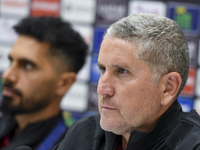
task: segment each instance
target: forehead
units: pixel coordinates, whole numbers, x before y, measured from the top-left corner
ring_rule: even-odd
[[[136,66],[134,65],[139,65],[138,63],[142,64],[145,63],[137,58],[137,53],[136,49],[133,44],[124,40],[114,37],[106,37],[103,41],[101,46],[99,54],[98,63],[102,64],[103,63],[107,64],[111,63],[111,65],[116,64],[116,65],[121,64],[128,65],[132,66],[130,65]]]
[[[116,37],[106,37],[102,42],[100,50],[100,54],[102,52],[110,53],[108,52],[112,53],[113,52],[117,53],[116,52],[120,54],[136,54],[136,47],[135,49],[134,45],[127,41]]]
[[[34,59],[43,57],[47,52],[50,47],[50,44],[43,42],[41,42],[32,37],[21,35],[20,35],[13,47],[10,53],[10,55],[11,57],[31,59]]]

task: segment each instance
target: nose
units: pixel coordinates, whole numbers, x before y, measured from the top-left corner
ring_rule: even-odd
[[[10,65],[10,67],[3,73],[2,78],[7,82],[15,83],[17,80],[17,73],[15,69],[15,66],[14,65]]]
[[[111,75],[108,75],[110,74],[106,72],[102,75],[101,76],[98,83],[97,92],[99,95],[106,96],[104,95],[109,96],[113,96],[115,91],[112,83],[113,77],[112,79]]]

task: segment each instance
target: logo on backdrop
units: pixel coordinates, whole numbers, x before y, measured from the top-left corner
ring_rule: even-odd
[[[59,0],[32,0],[31,11],[31,16],[36,16],[34,17],[41,16],[57,16],[55,17],[59,16],[60,3]]]
[[[94,23],[95,17],[95,11],[96,11],[95,7],[96,3],[94,0],[63,0],[61,3],[61,17],[66,20],[73,22],[87,23],[91,24]]]
[[[168,17],[172,19],[177,22],[178,25],[182,28],[185,33],[190,34],[198,35],[200,30],[199,29],[200,10],[200,7],[196,5],[192,5],[181,3],[169,3],[168,10]]]
[[[123,0],[119,1],[120,0],[116,1],[111,1],[105,0],[107,1],[103,0],[105,1],[100,0],[101,1],[97,2],[96,20],[97,23],[102,23],[109,24],[119,20],[120,19],[127,16],[127,2],[125,1],[121,1]]]
[[[0,14],[3,16],[10,15],[14,16],[23,17],[29,16],[30,4],[30,0],[1,0],[0,10]]]

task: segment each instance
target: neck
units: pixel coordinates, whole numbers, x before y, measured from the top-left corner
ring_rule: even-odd
[[[130,134],[126,134],[128,135],[122,136],[122,150],[125,150],[127,146],[129,138],[130,138]]]
[[[43,109],[36,112],[23,114],[19,114],[15,115],[15,118],[18,124],[18,126],[17,133],[18,133],[24,129],[27,125],[33,123],[47,119],[55,116],[59,114],[60,113],[60,109],[59,104],[55,105],[56,104],[52,104],[48,105],[45,109],[44,107]]]
[[[141,126],[137,128],[131,130],[131,131],[127,132],[122,135],[122,148],[120,149],[125,150],[126,150],[126,149],[131,133],[132,130],[134,130],[142,132],[150,132],[152,130],[156,123],[159,119],[170,106],[170,105],[166,107],[162,107],[162,108],[159,113],[155,118],[150,121],[151,122],[144,125],[146,126]]]

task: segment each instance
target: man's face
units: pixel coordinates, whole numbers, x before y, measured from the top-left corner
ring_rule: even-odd
[[[129,133],[130,135],[131,130],[146,131],[150,130],[152,128],[152,124],[157,120],[160,112],[161,106],[160,102],[161,92],[158,85],[154,85],[151,81],[148,65],[143,61],[136,58],[136,50],[133,45],[123,40],[116,38],[112,37],[108,37],[103,40],[100,50],[98,61],[98,65],[101,71],[101,76],[99,80],[98,87],[97,91],[99,95],[99,110],[101,117],[100,123],[102,128],[107,131],[113,132],[117,134],[124,134]]]
[[[54,92],[57,75],[55,70],[53,69],[52,65],[47,57],[47,52],[50,46],[50,45],[46,43],[42,43],[31,37],[25,36],[20,36],[11,51],[9,55],[9,60],[10,58],[11,63],[8,69],[4,72],[3,77],[5,83],[2,94],[4,95],[1,101],[0,110],[4,113],[9,113],[13,114],[22,113],[28,113],[37,111],[47,106],[52,100],[54,96]]]

